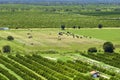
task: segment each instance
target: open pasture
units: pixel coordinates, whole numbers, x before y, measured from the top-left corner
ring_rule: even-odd
[[[72,29],[69,30],[67,30],[80,35],[90,36],[94,38],[106,41],[110,41],[115,43],[118,44],[120,43],[119,39],[120,40],[119,34],[120,32],[120,28],[105,28],[101,29],[95,28],[91,28],[87,29],[79,29],[81,30],[77,29],[73,30],[75,29],[70,30]]]
[[[0,43],[4,44],[0,46],[2,46],[9,43],[9,44],[14,47],[12,48],[14,49],[19,48],[16,50],[20,50],[19,49],[25,51],[29,53],[29,51],[36,51],[41,50],[39,51],[43,50],[42,51],[47,50],[64,51],[62,52],[67,51],[84,50],[82,49],[87,50],[84,48],[89,48],[91,45],[92,44],[95,46],[100,46],[99,41],[85,38],[82,39],[78,38],[73,38],[73,36],[70,36],[65,34],[62,36],[60,36],[61,41],[60,39],[59,41],[59,37],[58,33],[61,32],[62,32],[60,29],[56,28],[42,28],[44,29],[40,28],[42,29],[21,29],[15,30],[5,31],[1,31],[1,40],[4,41]],[[7,42],[6,37],[10,35],[12,36],[16,39],[13,41],[8,41]],[[67,32],[65,31],[63,31],[63,32]],[[95,41],[97,42],[94,42]],[[81,45],[83,46],[80,46]]]
[[[93,47],[97,47],[98,49],[102,49],[102,46],[105,41],[108,41],[113,42],[116,47],[116,50],[119,51],[120,46],[119,41],[119,37],[120,29],[72,29],[68,28],[64,31],[58,28],[39,28],[35,29],[31,28],[33,29],[20,29],[14,30],[14,29],[7,31],[1,31],[1,47],[6,44],[10,44],[13,48],[13,51],[19,50],[20,51],[24,51],[30,53],[28,52],[41,51],[48,51],[46,50],[55,51],[65,52],[76,51],[87,51],[88,48]],[[7,42],[6,37],[10,35],[12,36],[16,39],[13,41],[8,41]],[[62,36],[58,35],[60,33],[58,32],[63,32],[66,34],[60,35]],[[67,32],[74,34],[74,36],[72,35],[67,34]],[[17,48],[19,49],[16,49]]]

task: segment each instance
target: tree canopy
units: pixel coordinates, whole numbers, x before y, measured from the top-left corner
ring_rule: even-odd
[[[115,48],[112,42],[105,42],[103,45],[104,52],[106,52],[113,53]]]

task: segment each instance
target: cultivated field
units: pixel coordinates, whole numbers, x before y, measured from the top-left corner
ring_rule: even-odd
[[[119,52],[119,35],[120,29],[94,29],[96,28],[90,29],[71,29],[69,28],[65,30],[64,31],[58,28],[33,28],[31,29],[16,29],[18,30],[13,29],[6,31],[1,31],[1,47],[7,44],[11,46],[12,48],[12,52],[10,53],[1,53],[0,56],[0,71],[1,69],[0,78],[2,80],[14,80],[12,79],[19,80],[24,80],[28,79],[33,80],[80,80],[78,79],[87,80],[95,80],[91,76],[90,72],[94,70],[96,70],[100,72],[100,77],[95,79],[98,80],[116,80],[118,79],[120,75],[118,75],[118,74],[120,70],[118,64],[117,66],[119,59],[119,54],[117,54],[117,53],[112,56],[103,54],[102,48],[102,44],[106,41],[110,41],[116,44],[116,52]],[[102,50],[97,55],[91,54],[86,54],[87,50],[90,47],[97,47],[98,50]],[[15,40],[13,41],[9,41],[5,38],[10,35],[11,35],[13,36]],[[62,35],[58,35],[59,31],[65,33]],[[68,32],[75,35],[76,36],[71,36]],[[116,61],[112,60],[113,58],[118,61]],[[107,38],[105,37],[110,36],[112,37]],[[110,33],[114,33],[111,36]],[[103,56],[107,56],[108,57],[103,57]],[[78,36],[80,37],[75,37]]]
[[[120,25],[120,20],[119,16],[120,12],[119,8],[120,6],[118,5],[105,5],[101,4],[97,5],[82,5],[60,6],[45,6],[37,5],[15,4],[1,4],[0,7],[0,27],[9,27],[14,28],[18,27],[23,28],[42,28],[40,27],[47,28],[58,28],[63,24],[67,26],[65,27],[69,27],[78,26],[87,28],[90,27],[97,27],[99,23],[100,24],[103,24],[104,27],[119,27]]]

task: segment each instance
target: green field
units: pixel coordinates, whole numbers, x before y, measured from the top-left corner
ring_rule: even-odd
[[[30,52],[45,51],[51,51],[66,52],[83,51],[87,51],[88,48],[93,47],[97,47],[98,49],[102,49],[102,46],[104,42],[108,41],[112,42],[115,46],[116,47],[116,51],[118,52],[120,47],[119,41],[119,37],[120,29],[87,29],[71,29],[69,28],[64,31],[58,28],[46,28],[40,29],[36,28],[38,29],[23,29],[13,30],[5,31],[1,31],[1,48],[1,50],[3,45],[8,44],[12,46],[13,48],[13,52],[17,50],[20,51],[24,51],[28,53]],[[61,40],[59,40],[58,35],[59,32],[66,32],[64,33],[70,32],[74,34],[79,36],[79,38],[75,37],[74,39],[73,36],[65,34],[61,36],[60,35]],[[10,35],[12,36],[16,39],[13,41],[7,41],[6,37]],[[29,36],[32,36],[32,38],[29,38]],[[29,33],[30,35],[27,34]],[[86,36],[88,37],[83,37]],[[81,37],[83,38],[80,38]],[[89,38],[90,37],[92,38]]]
[[[120,41],[119,32],[120,34],[120,29],[118,28],[107,28],[103,29],[105,28],[101,29],[96,29],[92,28],[94,29],[88,29],[74,30],[70,30],[71,32],[81,35],[92,36],[90,37],[96,38],[101,40],[115,42],[113,43],[119,44],[120,43],[119,39]]]

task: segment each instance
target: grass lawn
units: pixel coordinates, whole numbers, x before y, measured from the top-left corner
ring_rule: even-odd
[[[119,38],[120,29],[118,28],[107,28],[99,29],[95,28],[97,29],[93,28],[94,29],[89,28],[91,29],[82,29],[78,30],[77,28],[77,30],[69,29],[67,30],[69,31],[76,34],[88,36],[95,38],[104,42],[107,41],[112,42],[115,46],[117,51],[119,51],[120,45],[120,36]]]
[[[61,30],[58,28],[36,28],[38,29],[33,28],[31,29],[22,29],[14,30],[4,31],[0,31],[1,34],[0,35],[1,36],[0,39],[1,39],[0,44],[1,44],[0,47],[2,50],[2,46],[7,45],[7,44],[11,46],[13,51],[14,52],[18,51],[21,52],[23,51],[27,53],[37,51],[45,51],[50,50],[62,52],[66,52],[81,51],[85,51],[90,47],[97,47],[98,49],[102,49],[102,44],[106,41],[110,41],[114,43],[117,49],[115,50],[119,51],[120,45],[119,43],[120,37],[119,38],[120,29],[79,29],[81,30],[75,29],[77,30],[71,29],[67,29],[64,31],[62,32],[66,32],[69,31],[80,36],[81,35],[87,36],[91,36],[92,37],[91,39],[87,38],[73,38],[73,36],[68,36],[64,34],[65,35],[61,36],[61,40],[58,40],[58,34]],[[7,41],[6,37],[10,35],[12,36],[16,39],[13,41]],[[32,38],[29,38],[29,36],[32,36]]]
[[[101,29],[99,29],[95,28],[97,29],[94,28],[92,29],[85,29],[75,30],[71,29],[70,31],[77,34],[82,35],[90,36],[94,38],[95,38],[106,41],[110,41],[116,43],[120,43],[120,36],[119,38],[120,29],[118,28],[115,29],[113,28],[114,29],[110,28],[106,29],[108,28],[103,29],[105,28]]]

